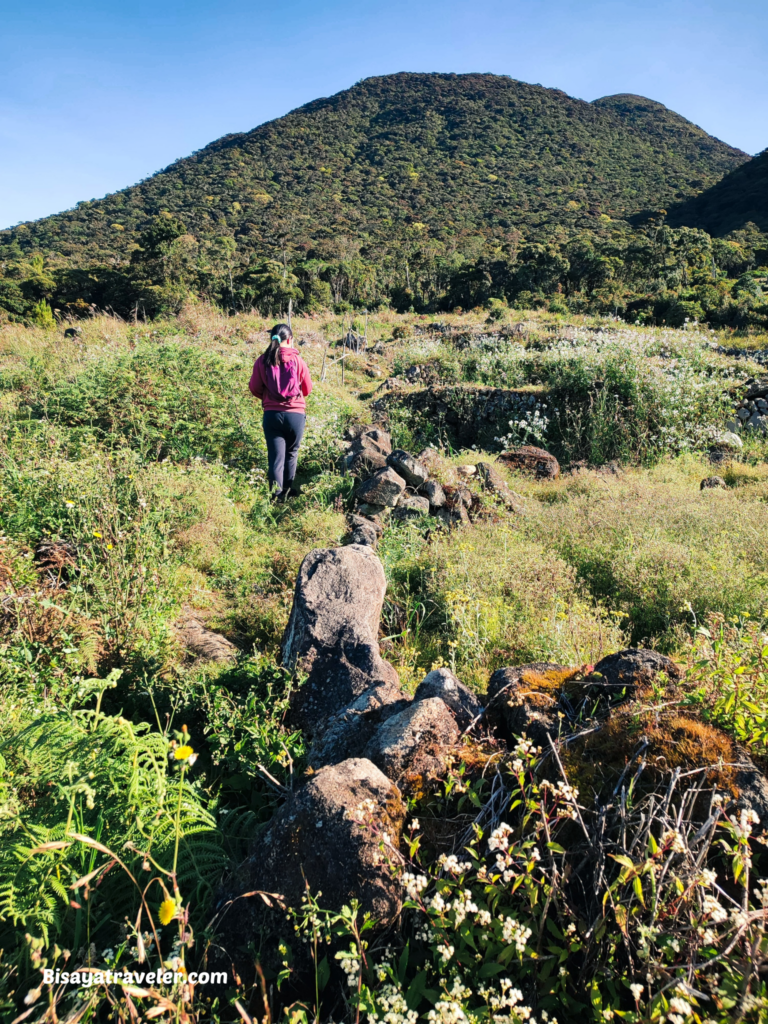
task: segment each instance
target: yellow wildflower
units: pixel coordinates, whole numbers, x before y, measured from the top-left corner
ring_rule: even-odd
[[[174,758],[177,760],[187,760],[192,756],[194,752],[192,747],[185,744],[175,749],[174,754]]]
[[[161,903],[159,911],[159,918],[162,925],[165,926],[169,924],[175,917],[177,908],[176,903],[173,899],[168,898]]]

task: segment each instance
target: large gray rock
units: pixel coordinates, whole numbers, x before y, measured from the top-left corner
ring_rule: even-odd
[[[416,689],[413,700],[417,702],[438,696],[450,709],[460,730],[464,731],[482,711],[483,706],[477,696],[460,682],[450,669],[444,667],[430,671]]]
[[[375,446],[381,451],[387,454],[392,451],[391,444],[391,438],[389,433],[379,428],[373,428],[364,432],[358,439],[359,443],[366,446]]]
[[[439,508],[445,505],[446,501],[445,493],[440,483],[434,480],[427,480],[419,489],[419,493],[425,497],[433,508]]]
[[[466,509],[463,505],[453,509],[444,506],[436,510],[435,517],[447,527],[452,528],[468,524],[470,520]]]
[[[380,518],[384,513],[388,511],[387,506],[366,502],[358,504],[358,512],[361,517],[378,520],[380,522]]]
[[[366,747],[366,756],[381,768],[388,777],[398,781],[404,774],[436,775],[444,771],[448,749],[459,740],[459,730],[448,706],[437,696],[413,703],[403,710],[389,718],[380,726]]]
[[[405,489],[405,480],[391,468],[386,468],[378,471],[366,481],[357,487],[355,494],[360,502],[387,507],[394,507],[397,503],[398,499]]]
[[[394,687],[375,686],[364,692],[349,705],[330,718],[316,734],[307,756],[307,763],[314,769],[343,761],[348,758],[361,756],[381,723],[410,705],[411,701],[403,692]]]
[[[379,620],[386,588],[384,569],[370,547],[354,544],[345,547],[313,550],[304,559],[297,578],[293,606],[283,639],[282,662],[289,670],[307,673],[306,681],[292,694],[290,712],[291,725],[303,729],[311,739],[328,720],[372,687],[399,693],[399,680],[395,669],[381,658],[378,643]]]
[[[404,493],[398,500],[397,506],[393,512],[393,518],[398,519],[403,519],[418,518],[429,514],[430,508],[429,502],[426,498],[416,495],[411,495]]]
[[[426,482],[429,476],[429,472],[427,468],[415,459],[407,452],[401,449],[395,449],[387,458],[388,463],[412,488],[417,488]]]
[[[366,448],[349,452],[345,458],[345,465],[348,472],[354,476],[365,477],[376,471],[386,468],[387,464],[387,457],[382,453]]]
[[[270,898],[270,906],[252,893],[279,894],[288,906],[299,907],[308,886],[324,907],[337,911],[354,900],[360,901],[362,913],[370,913],[380,927],[392,923],[400,911],[402,887],[392,873],[379,846],[383,832],[396,850],[401,835],[405,809],[398,789],[367,759],[352,759],[322,769],[288,799],[256,841],[256,845],[216,903],[221,917],[219,941],[237,961],[238,953],[258,938],[261,931],[293,938],[291,925]],[[365,827],[367,820],[377,823],[376,831]]]
[[[520,515],[525,514],[525,506],[520,496],[513,492],[498,469],[490,463],[481,462],[477,464],[477,474],[485,491],[501,499],[506,508]]]

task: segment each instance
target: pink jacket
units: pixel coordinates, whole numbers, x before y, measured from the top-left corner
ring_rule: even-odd
[[[298,370],[301,395],[287,399],[283,399],[271,394],[267,388],[263,353],[255,362],[249,385],[250,392],[262,401],[264,411],[298,412],[305,413],[306,405],[305,398],[312,392],[312,383],[308,367],[296,350],[291,347],[280,347],[278,358],[283,361],[294,359],[298,361]]]

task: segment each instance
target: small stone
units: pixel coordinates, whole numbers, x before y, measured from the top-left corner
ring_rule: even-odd
[[[377,534],[372,524],[366,524],[355,527],[351,535],[351,543],[366,546],[375,549],[377,544]]]
[[[457,468],[457,473],[461,476],[466,477],[470,477],[474,476],[477,472],[477,466],[473,465],[462,465]]]
[[[726,488],[727,485],[724,479],[720,476],[715,475],[706,478],[701,481],[700,490],[712,488]]]
[[[459,681],[457,677],[446,667],[430,671],[418,686],[414,695],[413,703],[433,697],[440,697],[452,712],[460,729],[465,730],[481,714],[483,706],[477,696]]]
[[[446,501],[445,493],[441,485],[437,481],[429,480],[419,488],[419,493],[426,497],[430,505],[434,509],[439,508],[445,505]]]
[[[402,449],[396,449],[387,457],[387,462],[410,486],[417,488],[426,482],[429,476],[429,470],[424,466]]]
[[[499,497],[508,509],[520,515],[525,514],[525,506],[521,498],[512,491],[497,468],[489,463],[482,462],[477,465],[478,475],[482,483],[484,490]]]
[[[378,471],[366,481],[358,486],[355,493],[359,501],[389,507],[394,507],[406,486],[403,478],[391,468],[387,468]]]
[[[716,443],[718,447],[733,449],[735,450],[743,448],[743,442],[737,434],[731,431],[723,431],[718,437]]]
[[[350,528],[353,530],[360,526],[369,526],[373,527],[378,537],[381,537],[383,533],[383,525],[377,517],[368,517],[351,513],[349,517]]]

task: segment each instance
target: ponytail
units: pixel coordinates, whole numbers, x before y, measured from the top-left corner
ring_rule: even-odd
[[[286,342],[293,339],[291,328],[287,324],[281,323],[275,325],[270,332],[271,336],[270,342],[263,354],[265,364],[269,367],[276,367],[278,359],[278,353],[281,342]]]

